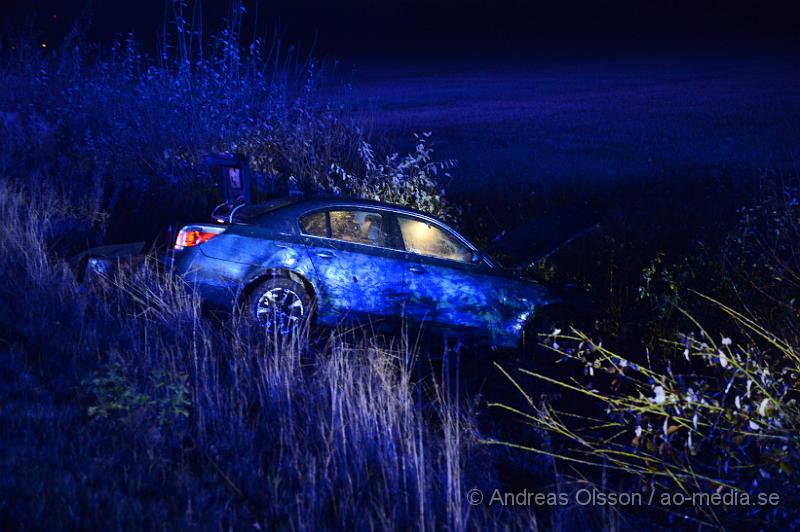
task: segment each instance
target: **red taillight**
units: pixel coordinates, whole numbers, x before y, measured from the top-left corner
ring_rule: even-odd
[[[222,227],[204,226],[184,226],[179,232],[173,249],[180,250],[199,245],[209,240],[222,233],[226,229]]]

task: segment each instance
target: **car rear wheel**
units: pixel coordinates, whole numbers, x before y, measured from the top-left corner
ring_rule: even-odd
[[[249,294],[246,311],[246,319],[253,324],[264,329],[270,333],[282,336],[294,333],[302,329],[309,318],[311,311],[311,299],[302,283],[283,277],[275,277],[262,282],[255,287]]]

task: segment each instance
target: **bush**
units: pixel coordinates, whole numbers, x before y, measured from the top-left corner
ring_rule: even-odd
[[[526,448],[537,453],[550,453],[566,464],[585,469],[588,477],[598,483],[599,474],[617,477],[622,491],[656,493],[656,505],[674,518],[688,518],[713,526],[727,527],[750,526],[794,528],[800,524],[796,489],[800,462],[799,443],[800,349],[794,300],[796,291],[797,203],[792,189],[781,186],[778,193],[764,194],[753,207],[742,209],[740,226],[726,241],[715,264],[709,265],[706,253],[690,266],[705,276],[715,271],[725,271],[712,286],[718,294],[713,297],[677,287],[669,271],[663,277],[664,299],[684,320],[671,320],[668,326],[681,329],[641,355],[624,356],[577,329],[554,331],[542,341],[553,359],[572,368],[571,377],[523,368],[513,374],[499,368],[521,391],[525,389],[519,378],[531,378],[558,391],[570,400],[537,402],[524,391],[528,409],[521,413],[541,431],[554,435],[559,443],[549,448],[537,444]],[[715,493],[727,496],[727,504],[688,504],[675,507],[660,502],[664,493],[698,494],[698,501]],[[728,297],[747,310],[739,312],[717,298]],[[649,280],[659,270],[656,266],[644,273]],[[685,310],[690,302],[694,311]]]
[[[132,216],[149,216],[151,226],[138,229],[150,233],[176,219],[206,215],[219,199],[216,184],[203,162],[203,154],[219,152],[244,154],[255,171],[255,199],[286,193],[293,185],[308,192],[326,192],[390,200],[445,216],[449,210],[436,174],[446,172],[453,162],[433,162],[427,135],[419,136],[416,151],[403,157],[396,154],[374,156],[374,148],[357,123],[320,91],[327,71],[311,58],[301,58],[293,51],[284,51],[279,40],[256,39],[244,47],[240,37],[241,19],[235,19],[208,42],[200,42],[194,29],[177,15],[174,34],[163,36],[161,53],[155,60],[144,55],[132,35],[120,37],[110,51],[98,50],[84,42],[80,23],[57,50],[43,50],[27,37],[9,36],[0,56],[0,107],[3,144],[0,151],[0,169],[6,177],[31,182],[48,181],[74,203],[91,197],[97,211],[108,213],[115,236],[133,236],[120,220]]]

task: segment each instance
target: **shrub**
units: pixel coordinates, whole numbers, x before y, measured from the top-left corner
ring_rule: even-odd
[[[779,194],[762,195],[754,207],[741,210],[742,222],[720,251],[724,274],[712,286],[719,295],[713,297],[676,287],[670,271],[663,273],[664,303],[671,304],[683,321],[670,320],[669,326],[682,330],[638,356],[624,356],[577,329],[553,331],[542,344],[554,357],[548,361],[572,368],[559,374],[524,368],[512,373],[500,368],[527,400],[527,410],[513,410],[560,442],[552,447],[524,445],[529,451],[550,455],[585,472],[591,480],[607,474],[617,477],[624,491],[656,492],[655,504],[674,518],[689,518],[711,526],[730,527],[747,525],[793,528],[798,525],[796,485],[800,460],[798,436],[800,413],[798,407],[800,360],[796,314],[793,310],[797,268],[795,259],[797,206],[792,190],[782,187]],[[727,504],[688,504],[675,507],[660,502],[664,493],[699,494],[699,501],[713,493],[728,494]],[[563,396],[562,400],[536,402],[519,379],[532,378]],[[716,268],[698,260],[691,267],[707,276]],[[659,259],[645,273],[647,291],[658,267]],[[719,300],[723,296],[735,299],[746,311],[739,311]],[[506,404],[494,405],[508,411]],[[684,307],[691,302],[692,313]]]
[[[284,194],[295,184],[303,191],[347,194],[400,202],[437,214],[447,214],[448,207],[436,174],[445,172],[453,163],[433,161],[426,135],[419,137],[416,151],[407,155],[374,156],[377,149],[342,108],[320,91],[328,70],[310,58],[299,57],[294,50],[284,51],[280,41],[257,38],[245,46],[241,41],[241,17],[232,19],[220,33],[205,43],[198,38],[198,32],[180,14],[182,2],[175,2],[174,33],[162,36],[161,52],[155,60],[143,53],[132,35],[120,36],[110,51],[94,49],[84,41],[80,23],[57,50],[37,48],[29,37],[8,36],[17,49],[5,45],[0,51],[0,109],[3,113],[0,167],[6,177],[33,182],[47,180],[74,204],[91,197],[97,210],[108,213],[113,233],[131,236],[121,219],[148,214],[152,222],[139,230],[153,232],[175,219],[205,215],[219,199],[216,184],[203,162],[203,155],[216,151],[246,155],[255,172],[256,200],[275,194]]]
[[[180,373],[174,378],[164,371],[151,374],[151,393],[140,392],[130,383],[129,378],[125,373],[125,364],[118,360],[111,360],[102,372],[98,372],[82,382],[95,399],[95,404],[87,409],[88,416],[104,419],[113,419],[117,416],[144,418],[148,424],[161,426],[173,419],[187,418],[189,414],[188,408],[190,404],[186,373]]]

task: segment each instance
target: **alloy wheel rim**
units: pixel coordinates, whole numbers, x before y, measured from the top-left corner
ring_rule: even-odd
[[[256,317],[259,323],[267,330],[274,330],[280,334],[288,334],[296,330],[300,324],[305,311],[302,300],[297,293],[290,289],[281,287],[275,287],[263,293],[256,306]]]

